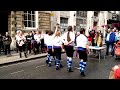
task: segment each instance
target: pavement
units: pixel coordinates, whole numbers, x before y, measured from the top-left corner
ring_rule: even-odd
[[[15,63],[28,60],[34,60],[34,59],[46,57],[47,53],[37,54],[38,55],[28,54],[28,57],[26,58],[24,57],[24,53],[22,53],[22,58],[19,57],[19,53],[14,53],[13,55],[12,53],[10,57],[9,55],[9,57],[4,55],[0,56],[0,65],[5,65],[13,63]]]
[[[3,55],[0,55],[0,66],[5,65],[11,64],[14,63],[22,62],[26,61],[33,60],[40,58],[46,57],[47,55],[47,53],[43,53],[35,55],[32,53],[33,54],[28,54],[28,56],[26,59],[23,52],[22,53],[22,58],[19,57],[19,53],[17,53],[14,51],[12,51],[11,54],[11,56],[7,56],[6,54],[6,57],[3,53]],[[64,53],[64,51],[61,52]]]

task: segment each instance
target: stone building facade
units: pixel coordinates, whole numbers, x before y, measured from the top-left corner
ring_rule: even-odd
[[[86,34],[88,35],[88,30],[94,29],[98,30],[102,30],[101,31],[104,35],[105,37],[105,31],[107,23],[108,18],[109,19],[112,19],[112,13],[111,13],[107,11],[88,11],[87,14],[87,26],[86,30],[87,30]]]
[[[10,34],[12,38],[11,50],[12,49],[16,48],[15,41],[16,30],[20,29],[21,31],[22,29],[23,33],[33,30],[38,30],[36,29],[41,30],[51,30],[51,12],[49,11],[11,11],[8,15],[8,31]]]

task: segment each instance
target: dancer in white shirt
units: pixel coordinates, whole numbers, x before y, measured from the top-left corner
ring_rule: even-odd
[[[67,58],[67,62],[68,70],[69,72],[73,72],[72,69],[72,64],[73,52],[74,52],[73,48],[75,39],[75,35],[72,31],[72,26],[70,26],[69,25],[68,30],[64,35],[63,33],[62,40],[63,44],[64,42],[64,47],[66,52]]]
[[[57,27],[54,34],[52,31],[49,31],[48,35],[46,35],[44,39],[45,43],[47,46],[48,55],[47,56],[47,61],[45,61],[49,63],[48,64],[49,68],[52,64],[53,50],[54,52],[53,45],[53,41],[56,33],[57,31]]]
[[[25,46],[26,39],[24,35],[23,35],[21,30],[16,38],[19,50],[20,58],[22,58],[22,56],[21,52],[24,51],[24,54],[27,59],[27,54]]]
[[[60,64],[61,59],[61,55],[62,47],[62,40],[60,36],[60,30],[58,30],[53,41],[54,41],[53,44],[54,51],[56,58],[56,70],[58,70],[63,67],[61,63]]]
[[[80,31],[80,35],[78,36],[76,40],[78,53],[79,53],[80,63],[79,62],[80,72],[81,76],[85,76],[84,71],[86,66],[87,58],[87,51],[89,51],[88,46],[88,40],[86,36],[85,35],[85,29],[81,29]]]

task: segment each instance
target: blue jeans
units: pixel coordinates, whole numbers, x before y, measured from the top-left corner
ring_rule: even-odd
[[[109,48],[111,48],[111,55],[114,56],[114,43],[112,43],[106,42],[106,55],[109,55]]]

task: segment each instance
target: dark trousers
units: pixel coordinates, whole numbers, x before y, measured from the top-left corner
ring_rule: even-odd
[[[17,41],[16,44],[16,50],[17,54],[19,50],[18,46],[19,48]]]
[[[25,57],[27,57],[27,53],[26,46],[25,44],[21,46],[18,46],[20,57],[21,59],[22,55],[21,53],[23,50]]]
[[[106,42],[106,55],[109,55],[109,49],[111,45],[111,55],[114,56],[114,43],[112,43]]]
[[[26,52],[26,45],[25,44],[21,46],[18,46],[19,52],[23,52],[21,51]]]
[[[83,59],[84,62],[88,61],[87,60],[87,52],[85,51],[78,50],[80,60],[81,59]]]
[[[35,54],[39,53],[39,51],[40,43],[36,43],[35,41],[34,45],[34,49],[33,50]]]
[[[2,47],[2,43],[0,43],[0,55],[1,53]]]
[[[66,53],[67,57],[70,57],[68,58],[67,59],[67,65],[68,71],[71,71],[72,65],[73,51],[74,53],[73,46],[65,46],[67,45],[64,46]],[[71,59],[70,60],[70,58],[71,58]]]
[[[61,47],[57,48],[54,48],[54,51],[56,59],[56,69],[59,69],[61,64],[60,65],[61,55]]]
[[[41,39],[41,52],[43,53],[45,51],[44,40],[45,39]]]
[[[74,53],[73,46],[65,46],[67,45],[64,46],[66,53],[66,55],[69,57],[73,57],[73,51]]]
[[[61,60],[61,48],[54,48],[54,52],[56,57],[56,59]]]
[[[27,48],[27,52],[28,50],[30,54],[31,52],[31,41],[30,41],[26,43]]]
[[[4,45],[5,51],[5,55],[10,54],[10,44],[8,45]]]
[[[87,59],[87,54],[86,50],[84,51],[78,50],[80,60],[79,65],[81,75],[82,73],[83,75],[85,70]]]
[[[96,43],[92,42],[92,46],[96,46]],[[96,50],[93,50],[93,53],[96,54]]]

